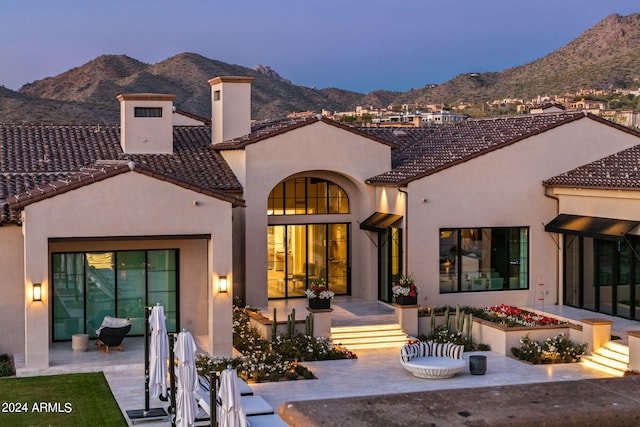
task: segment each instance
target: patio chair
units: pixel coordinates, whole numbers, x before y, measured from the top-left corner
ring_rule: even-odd
[[[102,325],[98,330],[96,344],[98,349],[104,353],[109,355],[109,347],[112,347],[119,351],[123,351],[121,346],[124,338],[131,329],[131,325],[128,319],[119,319],[106,316],[104,319]],[[102,346],[106,347],[102,350]]]

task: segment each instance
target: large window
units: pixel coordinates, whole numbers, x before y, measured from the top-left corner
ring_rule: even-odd
[[[440,254],[439,258],[440,272],[440,293],[505,290],[512,289],[528,289],[529,248],[528,243],[528,228],[496,228],[440,229]]]
[[[623,240],[608,240],[564,234],[564,304],[631,319],[638,319],[640,310],[640,243],[640,238],[633,236],[625,236]]]
[[[329,288],[337,294],[348,294],[348,282],[349,262],[348,245],[349,225],[345,223],[333,224],[272,225],[268,227],[268,243],[267,248],[268,262],[267,266],[268,282],[268,298],[304,297],[306,289],[310,281],[322,279],[327,283]]]
[[[317,178],[307,177],[288,179],[275,186],[269,196],[268,203],[268,215],[301,215],[324,214],[345,214],[349,213],[349,203],[348,198],[344,190],[339,186],[329,181]]]
[[[164,306],[167,319],[167,330],[175,332],[177,323],[178,281],[177,250],[163,250],[71,253],[52,253],[53,325],[53,341],[69,340],[73,334],[86,333],[95,338],[95,332],[105,316],[129,318],[132,324],[131,335],[140,335],[144,333],[144,307],[160,303]]]

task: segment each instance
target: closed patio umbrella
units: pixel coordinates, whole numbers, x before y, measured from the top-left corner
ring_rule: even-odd
[[[220,374],[220,387],[218,396],[221,401],[221,405],[219,415],[219,427],[247,427],[247,419],[243,409],[240,390],[236,379],[237,373],[235,369],[227,368]]]
[[[166,317],[164,313],[164,309],[162,305],[158,304],[152,309],[149,321],[151,332],[150,342],[149,377],[149,385],[152,396],[162,398],[167,396],[167,370],[168,348],[168,337],[166,327]]]
[[[195,391],[196,392],[198,385],[198,380],[195,362],[195,356],[196,346],[192,335],[187,331],[183,331],[178,334],[176,344],[175,355],[177,362],[175,373],[177,385],[176,402],[176,425],[182,427],[190,427],[194,425],[198,410]]]

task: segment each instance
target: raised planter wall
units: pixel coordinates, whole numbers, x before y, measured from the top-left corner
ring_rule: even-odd
[[[489,346],[491,350],[503,355],[511,355],[511,348],[520,346],[520,339],[526,335],[532,340],[539,341],[554,337],[563,333],[572,341],[576,343],[586,342],[588,340],[583,338],[582,327],[572,324],[556,325],[533,327],[515,327],[509,328],[478,318],[473,318],[472,338],[473,344],[485,344]],[[429,335],[431,321],[430,316],[423,316],[418,318],[418,323],[419,335]],[[436,317],[436,326],[444,325],[445,321],[445,316],[439,313]],[[457,323],[455,313],[450,314],[450,324],[453,329]]]
[[[249,312],[249,320],[250,326],[256,328],[265,340],[271,340],[273,321],[260,313],[253,312]],[[279,320],[277,323],[277,334],[283,334],[288,332],[287,314],[282,314],[284,320]],[[304,334],[306,329],[305,318],[299,319],[300,315],[296,315],[295,328],[295,332]],[[307,313],[305,311],[304,316],[306,317]]]

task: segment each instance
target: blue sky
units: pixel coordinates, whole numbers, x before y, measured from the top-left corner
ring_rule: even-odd
[[[468,0],[446,1],[418,0],[328,0],[311,2],[307,0],[125,0],[94,1],[80,0],[3,0],[0,11],[0,84],[13,90],[32,81],[55,75],[83,64],[103,54],[125,54],[146,63],[156,63],[181,52],[194,52],[209,58],[253,68],[258,64],[269,65],[294,84],[321,88],[334,87],[365,93],[378,89],[404,91],[433,83],[441,83],[465,72],[499,71],[531,62],[563,46],[612,13],[625,16],[640,11],[637,0],[539,0],[528,2],[513,0]]]

